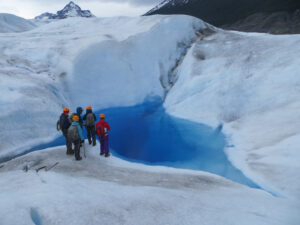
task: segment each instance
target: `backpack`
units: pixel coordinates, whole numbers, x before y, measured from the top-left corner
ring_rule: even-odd
[[[61,130],[60,121],[59,119],[56,124],[56,128],[58,132],[59,131]]]
[[[77,141],[75,140],[80,140],[80,138],[77,127],[76,125],[73,125],[69,127],[68,130],[68,139],[72,142]]]
[[[95,125],[95,121],[94,114],[92,113],[88,113],[86,116],[86,125],[89,126],[94,126]]]
[[[70,127],[71,123],[69,119],[69,116],[64,114],[62,114],[59,121],[59,126],[60,130],[66,130]]]

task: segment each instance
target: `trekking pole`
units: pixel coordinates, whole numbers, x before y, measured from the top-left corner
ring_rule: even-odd
[[[84,154],[85,159],[86,158],[86,154],[85,141],[83,144]]]

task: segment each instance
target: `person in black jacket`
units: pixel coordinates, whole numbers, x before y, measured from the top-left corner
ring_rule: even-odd
[[[59,122],[61,130],[65,138],[66,142],[67,151],[66,152],[67,155],[71,155],[75,153],[74,152],[72,149],[72,144],[68,139],[68,129],[71,125],[71,121],[69,117],[69,108],[64,108],[63,113],[61,114]]]
[[[85,119],[85,122],[87,133],[89,144],[92,144],[92,142],[94,147],[96,144],[96,133],[95,128],[96,116],[92,111],[92,107],[90,106],[89,105],[86,109],[86,113],[83,118],[84,121]]]

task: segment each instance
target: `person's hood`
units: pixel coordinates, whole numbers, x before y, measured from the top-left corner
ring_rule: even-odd
[[[83,111],[82,107],[77,107],[76,111],[77,113],[77,115],[81,115]]]

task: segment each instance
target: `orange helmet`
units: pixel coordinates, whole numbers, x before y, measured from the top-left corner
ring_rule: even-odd
[[[63,111],[65,113],[69,113],[69,108],[64,108]]]
[[[87,106],[86,109],[89,110],[93,108],[91,106]]]
[[[100,119],[104,119],[105,118],[105,114],[101,114],[99,115]]]
[[[74,120],[72,121],[78,121],[79,119],[80,118],[76,115],[74,115],[72,119]]]

